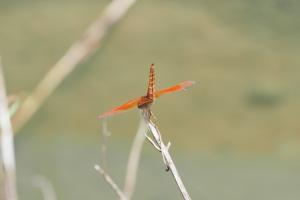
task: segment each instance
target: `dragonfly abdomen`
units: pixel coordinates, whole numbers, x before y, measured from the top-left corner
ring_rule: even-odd
[[[147,94],[146,96],[153,101],[154,100],[155,84],[155,75],[154,64],[151,64],[150,69],[149,79],[148,86]]]

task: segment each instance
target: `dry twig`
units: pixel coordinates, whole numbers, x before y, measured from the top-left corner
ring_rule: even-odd
[[[101,154],[101,164],[105,170],[107,167],[107,146],[108,138],[110,135],[110,133],[107,126],[107,119],[105,119],[107,118],[103,119],[102,124],[102,137]]]
[[[24,102],[21,106],[13,120],[15,130],[18,131],[32,116],[39,108],[43,104],[45,100],[58,86],[78,65],[81,62],[94,52],[98,48],[99,48],[104,37],[109,31],[115,23],[119,21],[126,13],[131,6],[137,1],[135,0],[113,0],[106,8],[103,13],[101,17],[90,26],[84,35],[80,40],[73,44],[65,54],[51,69],[37,86],[30,96],[27,97]]]
[[[128,200],[123,192],[111,177],[105,170],[107,167],[107,145],[108,137],[110,136],[110,132],[108,131],[107,122],[107,118],[104,118],[102,122],[102,136],[101,155],[101,161],[103,166],[104,164],[104,167],[99,166],[101,165],[96,165],[94,166],[95,170],[99,172],[103,177],[104,179],[110,186],[113,190],[119,197],[122,200]]]
[[[112,179],[100,166],[96,165],[95,169],[100,172],[100,173],[111,187],[117,193],[121,200],[125,199],[130,200],[132,196],[134,189],[136,181],[136,176],[140,157],[145,138],[147,138],[156,149],[161,152],[164,162],[166,166],[166,170],[169,171],[170,170],[177,184],[182,195],[185,200],[191,200],[191,199],[180,177],[175,165],[169,152],[169,148],[171,144],[170,141],[166,146],[163,142],[158,128],[150,119],[151,115],[148,109],[144,109],[146,110],[142,110],[141,122],[133,143],[127,165],[127,169],[124,187],[124,189],[122,192],[117,185]],[[153,137],[153,139],[147,136],[147,132],[146,125],[147,125]],[[107,128],[105,124],[103,131],[107,133]]]
[[[144,119],[149,129],[152,134],[156,144],[160,147],[160,151],[162,154],[163,159],[166,166],[166,170],[168,171],[170,170],[177,184],[182,195],[185,200],[191,200],[191,199],[181,179],[174,163],[170,154],[168,150],[169,144],[167,146],[163,143],[160,132],[157,126],[151,121],[150,116],[151,118],[150,110],[146,109],[144,109],[143,112]]]
[[[0,61],[0,117],[1,139],[0,138],[1,145],[1,156],[4,173],[4,195],[5,200],[17,200],[16,176],[15,154],[14,149],[13,132],[8,107],[6,90],[1,60]]]
[[[117,185],[108,174],[105,170],[98,165],[95,166],[96,170],[99,171],[106,181],[119,196],[121,200],[127,199],[127,200],[131,199],[135,186],[139,162],[142,149],[145,139],[145,135],[147,131],[143,118],[141,116],[141,119],[139,127],[136,135],[134,139],[127,164],[127,171],[126,171],[124,187],[123,191],[121,191]],[[109,134],[107,127],[107,119],[104,119],[102,127],[102,132],[103,140],[104,140],[102,144],[102,162],[106,164],[106,151],[107,137]]]
[[[95,165],[95,170],[99,172],[100,174],[101,175],[102,175],[105,180],[111,187],[116,193],[118,195],[121,200],[128,200],[125,195],[122,191],[109,175],[109,174],[104,171],[105,170],[101,168],[100,165]]]

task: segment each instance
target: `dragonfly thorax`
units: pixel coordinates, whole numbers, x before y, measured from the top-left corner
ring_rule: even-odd
[[[150,108],[150,107],[152,104],[154,100],[153,98],[149,98],[148,96],[143,96],[138,103],[138,108],[142,109],[146,108]]]

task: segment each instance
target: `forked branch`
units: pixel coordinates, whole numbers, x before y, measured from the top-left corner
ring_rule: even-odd
[[[166,170],[171,172],[182,195],[184,200],[192,200],[188,193],[180,177],[175,165],[169,152],[170,142],[166,145],[163,142],[159,129],[151,119],[151,112],[147,109],[142,109],[142,117],[138,131],[133,143],[127,165],[127,170],[124,187],[123,192],[105,171],[100,167],[96,166],[97,169],[107,182],[118,195],[120,198],[120,200],[130,200],[132,196],[134,190],[139,161],[142,147],[146,137],[156,149],[162,154],[163,160],[166,166]],[[153,137],[153,139],[145,134],[147,133],[146,126],[147,126],[151,133]]]
[[[138,168],[142,149],[145,139],[145,135],[147,131],[147,129],[142,116],[141,115],[141,119],[139,127],[133,142],[128,160],[127,165],[126,175],[125,176],[124,187],[123,192],[105,170],[98,165],[95,166],[95,169],[103,176],[104,180],[108,183],[118,196],[119,196],[120,200],[130,200],[132,197],[135,187]],[[107,122],[105,118],[102,125],[103,128],[102,131],[103,144],[102,142],[102,163],[106,163],[106,146],[108,134],[109,133],[107,129]],[[103,150],[104,148],[105,150],[104,152]]]
[[[144,109],[143,112],[144,119],[155,141],[154,141],[159,147],[162,154],[163,159],[166,166],[166,170],[171,172],[175,180],[182,195],[185,200],[191,200],[191,198],[188,193],[181,179],[174,163],[170,154],[168,150],[170,145],[169,146],[170,142],[167,146],[163,143],[160,132],[157,126],[151,119],[151,111],[148,109]]]

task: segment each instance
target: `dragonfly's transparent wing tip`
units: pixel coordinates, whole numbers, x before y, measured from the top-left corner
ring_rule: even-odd
[[[114,113],[110,112],[106,112],[108,113],[104,113],[102,114],[97,116],[97,119],[103,119],[111,117]]]
[[[190,87],[196,83],[197,82],[193,81],[188,80],[188,81],[181,82],[183,83],[181,84],[184,90],[187,90],[188,87]]]

